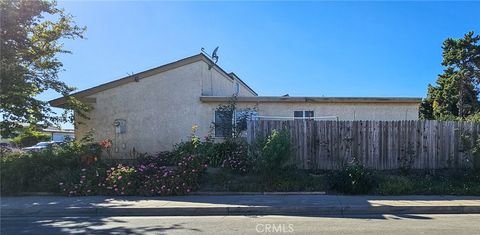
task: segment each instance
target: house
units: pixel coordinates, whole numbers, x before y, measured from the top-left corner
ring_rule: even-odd
[[[151,153],[171,149],[174,144],[190,137],[192,124],[198,126],[197,135],[206,136],[213,123],[224,122],[216,112],[217,106],[228,101],[235,94],[239,108],[254,107],[256,117],[261,118],[323,118],[337,120],[418,120],[418,110],[421,98],[406,98],[384,97],[375,98],[353,97],[320,97],[260,96],[234,73],[228,73],[202,53],[183,59],[72,94],[81,101],[88,103],[93,107],[88,120],[76,116],[76,122],[83,122],[75,130],[76,137],[80,138],[93,128],[97,140],[110,138],[113,142],[113,156],[118,157],[129,158],[129,153],[134,147],[137,151]],[[49,102],[53,107],[62,107],[66,100],[62,97]],[[223,133],[217,130],[214,136],[222,137]]]
[[[40,132],[46,133],[51,135],[51,139],[52,141],[61,142],[65,141],[72,140],[75,138],[74,131],[73,129],[62,129],[55,127],[48,127],[40,130],[42,131]]]

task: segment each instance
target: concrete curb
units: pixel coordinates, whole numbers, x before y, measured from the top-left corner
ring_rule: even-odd
[[[275,192],[214,192],[204,191],[206,192],[200,191],[196,191],[198,192],[192,192],[188,195],[195,195],[214,196],[235,195],[326,195],[326,192]]]
[[[293,207],[243,206],[245,207],[174,207],[152,208],[120,208],[96,207],[74,208],[61,208],[57,209],[41,208],[11,209],[1,209],[1,217],[48,216],[56,217],[75,216],[209,216],[248,215],[301,215],[308,216],[335,215],[340,216],[366,214],[462,214],[467,213],[476,214],[480,213],[480,206],[357,206],[353,207],[347,206],[341,207],[331,206]]]

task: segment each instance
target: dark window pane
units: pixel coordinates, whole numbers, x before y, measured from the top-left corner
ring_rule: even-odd
[[[232,112],[224,111],[215,111],[215,137],[224,137],[231,136],[233,127],[232,124],[232,119],[233,117]]]
[[[314,111],[305,111],[305,117],[314,117]]]
[[[303,111],[294,111],[294,117],[298,118],[302,118],[303,116]]]

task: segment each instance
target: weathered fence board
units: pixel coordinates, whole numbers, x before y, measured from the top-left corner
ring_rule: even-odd
[[[309,169],[337,169],[346,163],[351,161],[355,158],[362,162],[366,167],[379,170],[404,168],[425,169],[458,168],[470,167],[470,154],[469,147],[474,145],[480,128],[479,124],[470,122],[412,121],[325,121],[303,120],[251,120],[247,126],[247,139],[250,143],[260,136],[267,136],[275,129],[285,129],[289,132],[293,148],[292,159],[300,168]]]

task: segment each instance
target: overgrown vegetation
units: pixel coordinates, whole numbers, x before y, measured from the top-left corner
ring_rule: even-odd
[[[81,157],[82,153],[81,147],[72,142],[59,147],[55,146],[44,151],[36,153],[15,153],[5,156],[0,159],[1,191],[2,194],[14,194],[22,192],[35,192],[40,191],[55,192],[59,192],[58,183],[61,179],[67,179],[71,178],[71,173],[76,169],[82,169]]]
[[[373,176],[371,171],[367,169],[357,161],[354,159],[352,163],[345,166],[340,170],[332,173],[329,178],[330,188],[338,192],[349,194],[366,194],[371,193],[375,185],[375,179]]]
[[[436,172],[422,171],[414,172],[408,175],[398,174],[394,172],[380,172],[375,176],[378,181],[378,185],[373,192],[374,194],[389,195],[427,195],[431,194],[442,195],[480,195],[480,174],[470,170],[437,170]]]
[[[108,164],[99,157],[101,153],[109,149],[108,140],[99,143],[74,141],[58,146],[54,146],[46,150],[35,153],[26,153],[10,154],[0,159],[1,189],[1,195],[14,195],[25,192],[49,192],[71,196],[98,195],[180,195],[188,193],[197,188],[201,174],[207,166],[205,156],[191,152],[183,152],[181,157],[167,159],[175,166],[171,167],[166,166],[166,155],[151,157],[139,155],[139,161],[128,164]]]

